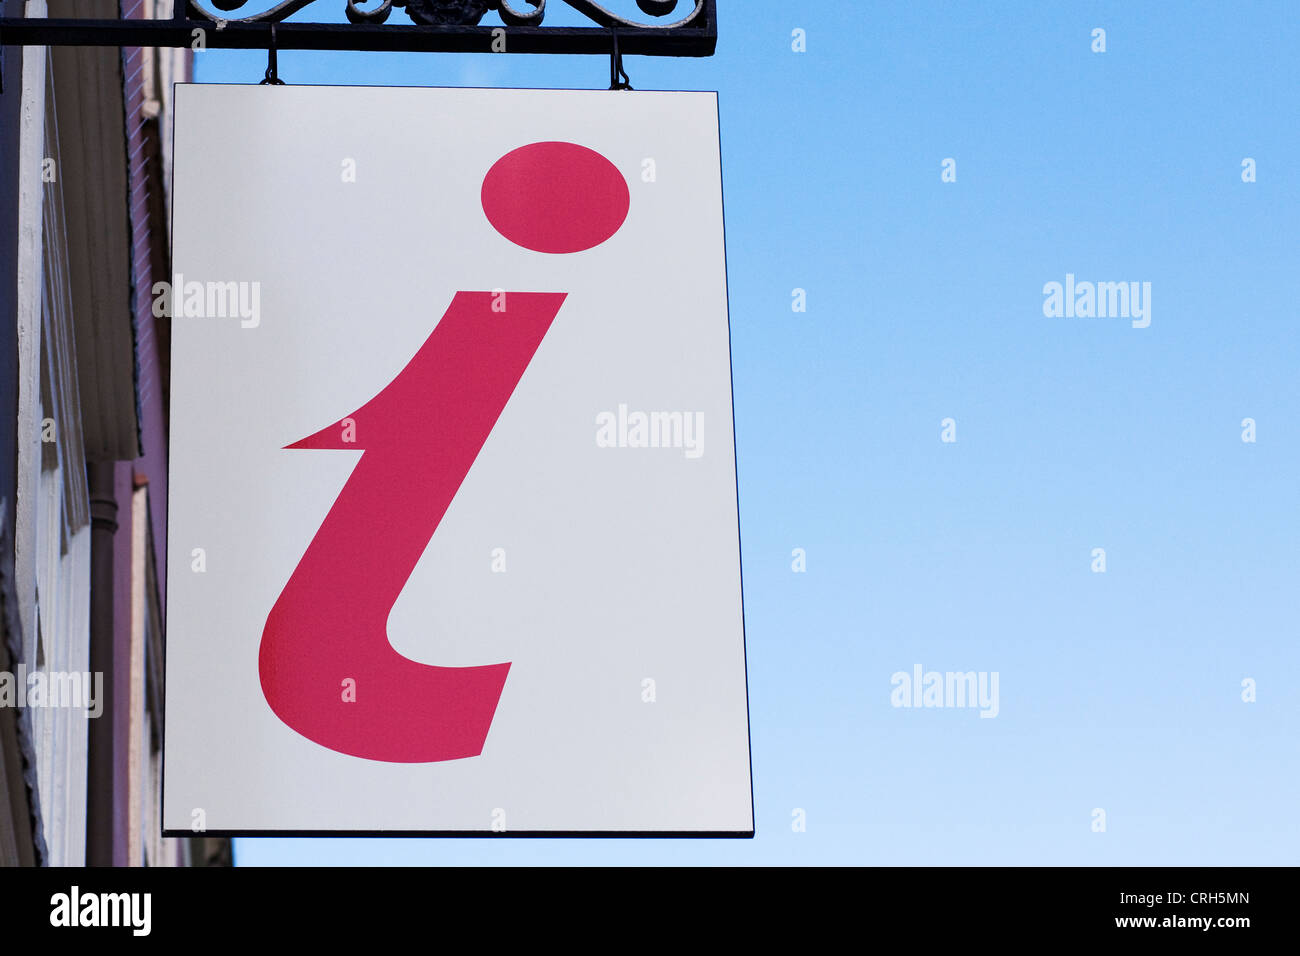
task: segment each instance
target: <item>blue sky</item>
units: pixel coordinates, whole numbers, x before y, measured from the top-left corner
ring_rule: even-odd
[[[717,90],[720,95],[757,837],[753,840],[239,840],[239,864],[1295,864],[1300,861],[1300,658],[1296,617],[1300,563],[1300,176],[1300,20],[1289,3],[862,4],[721,0],[719,54],[707,60],[627,58],[635,88]],[[603,88],[609,63],[597,57],[283,53],[279,73],[288,83]],[[1151,282],[1151,326],[1138,330],[1125,318],[1046,318],[1042,286],[1070,274],[1083,280]],[[892,708],[891,674],[925,670],[998,672],[1001,710],[995,720],[968,709]],[[265,55],[212,50],[196,56],[200,82],[257,82]],[[806,549],[807,572],[791,572],[792,549]],[[807,290],[807,312],[791,311],[792,289]],[[553,0],[547,22],[578,22]],[[941,161],[955,159],[957,182],[941,183]],[[956,420],[956,442],[941,442],[942,419]],[[1242,182],[1243,158],[1256,160],[1257,182]],[[791,51],[793,29],[806,30],[807,52]],[[1093,573],[1093,548],[1106,549],[1106,573]],[[1106,810],[1106,832],[1092,832],[1093,808]],[[1243,443],[1241,421],[1254,418],[1257,441]],[[1106,52],[1091,51],[1096,27],[1106,29]],[[806,832],[791,829],[794,808],[806,811]],[[1243,679],[1256,681],[1256,701],[1242,701]]]

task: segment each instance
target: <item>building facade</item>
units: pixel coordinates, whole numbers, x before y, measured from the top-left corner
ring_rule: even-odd
[[[0,537],[0,861],[4,865],[204,865],[230,862],[229,841],[205,838],[161,839],[160,816],[167,489],[168,319],[153,315],[153,284],[169,279],[170,104],[173,81],[188,79],[190,51],[97,47],[5,48],[0,118]],[[157,0],[0,0],[5,16],[170,17],[170,3]]]

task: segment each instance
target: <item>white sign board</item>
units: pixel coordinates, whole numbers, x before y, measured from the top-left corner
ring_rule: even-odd
[[[259,833],[752,834],[753,824],[716,95],[692,93],[179,85],[176,102],[173,283],[154,289],[173,317],[164,812],[166,832]]]

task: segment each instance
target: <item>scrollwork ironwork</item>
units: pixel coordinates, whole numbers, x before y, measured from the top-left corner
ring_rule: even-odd
[[[558,0],[587,22],[542,25],[548,0],[331,0],[342,5],[346,20],[319,21],[312,15],[330,5],[324,0],[178,0],[171,16],[97,19],[0,16],[0,49],[10,46],[94,46],[214,49],[263,49],[337,51],[559,54],[610,56],[617,72],[619,54],[680,57],[713,56],[717,40],[716,0]],[[401,8],[411,23],[389,23],[394,7]]]
[[[540,26],[544,18],[547,0],[384,0],[374,9],[364,9],[354,0],[346,0],[345,13],[350,23],[385,23],[393,7],[401,7],[415,24],[437,26],[476,26],[488,12],[495,11],[506,26]],[[672,22],[641,22],[616,13],[595,0],[560,0],[601,27],[634,30],[690,27],[702,18],[706,0],[687,0],[692,9]],[[278,23],[320,0],[282,0],[266,10],[241,17],[221,16],[204,5],[208,3],[226,15],[248,5],[251,0],[188,0],[190,12],[202,19],[232,23]],[[648,17],[667,18],[677,9],[679,0],[636,0],[637,7]],[[525,2],[534,9],[514,5]]]

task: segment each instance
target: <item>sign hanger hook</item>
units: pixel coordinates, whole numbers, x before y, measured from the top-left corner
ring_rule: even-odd
[[[270,24],[270,40],[268,48],[268,65],[264,78],[258,85],[286,85],[278,76],[276,28],[275,22]]]
[[[620,50],[617,30],[611,27],[612,44],[611,63],[611,81],[610,90],[633,90],[629,78],[623,67],[622,56]]]

